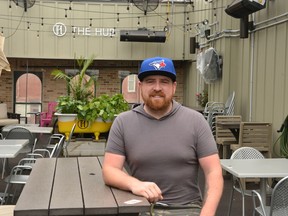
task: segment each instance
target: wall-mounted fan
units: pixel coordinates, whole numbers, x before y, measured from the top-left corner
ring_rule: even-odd
[[[214,82],[220,78],[221,78],[222,74],[222,57],[218,55],[218,54],[215,49],[211,47],[203,52],[199,53],[197,57],[197,68],[205,82],[205,83],[209,84]]]
[[[133,4],[139,9],[143,11],[144,11],[144,15],[146,15],[148,11],[149,12],[153,11],[158,7],[159,3],[159,0],[132,0]]]
[[[25,12],[27,11],[27,8],[31,8],[35,3],[36,0],[13,0],[16,5],[21,7],[24,8]]]

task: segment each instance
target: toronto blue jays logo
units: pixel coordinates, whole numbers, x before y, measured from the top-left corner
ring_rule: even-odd
[[[165,60],[157,60],[159,61],[154,61],[149,64],[149,66],[153,66],[155,70],[162,70],[160,69],[165,68],[166,64],[164,61]]]

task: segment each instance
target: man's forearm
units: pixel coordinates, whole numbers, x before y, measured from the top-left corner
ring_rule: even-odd
[[[222,171],[220,175],[217,171],[215,174],[210,174],[206,181],[206,184],[204,197],[203,206],[200,216],[213,216],[216,214],[217,208],[221,198],[223,190],[223,180]]]
[[[132,185],[139,181],[139,180],[131,176],[124,171],[116,168],[110,167],[103,167],[102,172],[105,184],[118,188],[123,190],[132,191]]]

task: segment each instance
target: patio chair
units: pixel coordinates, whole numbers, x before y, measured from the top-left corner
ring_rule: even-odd
[[[215,133],[216,128],[215,124],[216,116],[221,115],[234,115],[235,97],[235,92],[233,91],[228,98],[225,103],[219,102],[207,102],[204,109],[203,114],[209,124],[213,134],[215,136],[216,131]]]
[[[273,189],[272,193],[270,206],[264,205],[261,196],[257,191],[253,190],[252,193],[252,198],[254,207],[253,216],[254,216],[256,211],[260,216],[284,216],[288,215],[288,176],[283,178],[277,183]]]
[[[65,140],[65,136],[61,134],[52,134],[49,140],[50,141],[48,145],[46,148],[40,149],[33,149],[35,150],[31,153],[29,153],[23,158],[18,162],[18,165],[22,165],[29,166],[33,167],[33,166],[38,158],[51,158],[55,157],[55,158],[59,157],[59,156],[62,151],[63,145]],[[52,144],[52,139],[53,141],[55,140],[56,142]]]
[[[203,113],[205,118],[207,119],[210,112],[211,113],[216,113],[226,115],[232,115],[234,114],[235,98],[235,91],[233,91],[229,96],[227,99],[225,103],[221,102],[218,102],[210,101],[206,103]]]
[[[33,151],[36,144],[37,140],[33,134],[27,128],[19,126],[15,126],[8,131],[6,136],[5,139],[28,139],[29,141],[28,145],[27,145],[21,149],[20,153],[30,153]]]
[[[65,157],[69,157],[68,150],[68,146],[70,143],[72,139],[73,134],[76,126],[76,123],[74,123],[71,129],[68,140],[65,140],[63,147],[64,155]]]
[[[228,215],[230,216],[231,214],[232,204],[234,195],[234,191],[238,192],[241,194],[242,200],[242,215],[244,216],[245,214],[245,196],[247,196],[251,197],[252,195],[252,190],[247,190],[245,186],[241,180],[233,175],[232,176],[232,187],[231,194],[228,211]],[[238,149],[231,155],[230,159],[263,159],[264,157],[261,152],[258,151],[258,150],[251,147],[242,147]],[[245,180],[244,183],[245,185]]]
[[[270,158],[271,156],[272,134],[272,124],[267,122],[241,122],[240,126],[239,139],[239,143],[235,145],[231,145],[231,150],[234,151],[239,148],[242,147],[252,147],[265,154],[266,154],[266,156]]]
[[[46,112],[41,112],[40,115],[40,126],[42,127],[50,125],[52,121],[54,112],[56,111],[57,102],[52,101],[54,102],[49,102],[48,105],[48,111]]]
[[[6,183],[6,185],[4,193],[1,201],[1,205],[6,204],[8,203],[8,199],[10,196],[10,194],[8,192],[10,185],[14,184],[19,186],[20,185],[24,186],[26,183],[29,177],[30,171],[31,173],[32,167],[30,166],[21,165],[17,165],[12,168],[12,169],[9,176],[7,176],[4,180]],[[16,192],[16,188],[13,195],[13,199],[14,199]]]

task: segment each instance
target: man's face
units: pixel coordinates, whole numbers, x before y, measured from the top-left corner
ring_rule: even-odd
[[[158,75],[152,75],[144,78],[142,82],[139,83],[139,84],[141,91],[141,95],[144,102],[149,108],[156,111],[161,110],[168,108],[171,102],[176,90],[176,87],[177,83],[172,81],[169,77]]]

